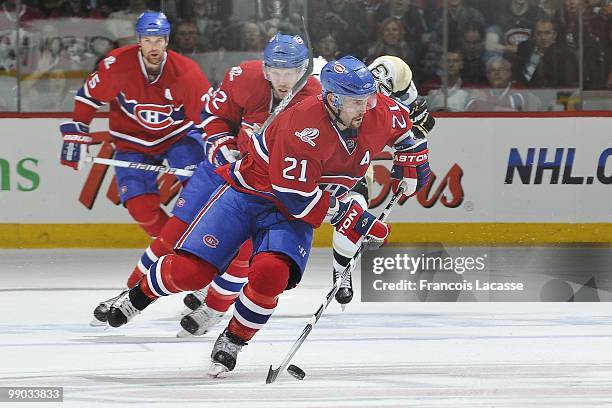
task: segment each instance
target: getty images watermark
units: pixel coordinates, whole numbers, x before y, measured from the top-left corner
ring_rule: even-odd
[[[364,254],[361,271],[362,277],[362,301],[439,301],[484,300],[483,295],[489,300],[491,293],[508,293],[524,291],[526,284],[520,279],[514,279],[508,276],[495,276],[491,274],[492,269],[489,254],[477,248],[449,248],[432,246],[424,248],[385,248]]]

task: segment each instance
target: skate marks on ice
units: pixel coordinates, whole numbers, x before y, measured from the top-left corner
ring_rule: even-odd
[[[96,302],[118,294],[117,290],[78,290],[90,287],[109,288],[122,283],[135,254],[126,252],[95,253],[91,258],[120,259],[116,264],[77,263],[62,253],[50,269],[44,269],[47,260],[35,251],[23,252],[26,264],[0,284],[0,289],[37,288],[33,291],[11,290],[0,293],[0,386],[64,386],[64,402],[60,407],[131,407],[148,406],[171,407],[289,407],[569,407],[612,406],[612,314],[607,304],[479,303],[360,303],[358,297],[342,314],[338,305],[332,303],[293,362],[306,371],[305,381],[298,381],[284,373],[275,384],[264,385],[269,364],[276,364],[293,343],[331,283],[327,249],[313,253],[311,268],[305,276],[304,285],[286,294],[269,324],[240,354],[237,368],[227,379],[212,379],[206,375],[212,346],[223,325],[216,326],[210,334],[200,338],[176,339],[182,298],[159,300],[124,328],[104,330],[87,326]],[[54,251],[42,251],[42,255],[55,257]],[[20,265],[17,254],[10,265]]]

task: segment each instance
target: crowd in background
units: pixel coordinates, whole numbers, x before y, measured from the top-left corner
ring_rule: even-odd
[[[387,54],[402,57],[412,68],[415,82],[433,110],[520,111],[581,109],[612,109],[612,0],[445,0],[448,24],[444,24],[445,7],[442,0],[101,0],[23,0],[18,8],[16,0],[1,0],[0,5],[0,110],[17,110],[16,95],[21,94],[21,111],[71,111],[74,92],[99,60],[112,48],[135,42],[134,21],[145,9],[164,10],[174,26],[169,47],[198,61],[213,84],[219,83],[227,69],[247,59],[260,58],[265,43],[275,32],[298,33],[302,31],[301,16],[307,16],[315,54],[330,59],[350,53],[368,62]],[[17,86],[17,69],[21,80]]]

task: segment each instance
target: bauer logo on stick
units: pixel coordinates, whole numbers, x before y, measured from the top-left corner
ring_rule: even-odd
[[[319,135],[319,130],[315,128],[306,128],[298,133],[296,130],[295,134],[299,139],[306,143],[307,143],[312,146],[315,147],[316,145],[314,141]]]

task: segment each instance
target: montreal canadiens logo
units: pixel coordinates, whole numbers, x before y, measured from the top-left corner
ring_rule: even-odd
[[[314,147],[316,145],[314,141],[319,135],[319,130],[315,128],[306,128],[298,133],[296,130],[295,134],[300,140]]]
[[[218,246],[219,242],[219,240],[214,236],[210,234],[206,234],[203,238],[203,240],[204,244],[211,248],[215,248]]]
[[[346,68],[341,64],[339,63],[335,63],[337,64],[334,64],[333,68],[336,73],[342,73],[346,72]]]
[[[134,109],[134,113],[137,120],[143,127],[153,130],[160,130],[168,127],[174,123],[174,121],[171,116],[173,109],[171,105],[165,105],[163,106],[151,104],[138,104]]]

